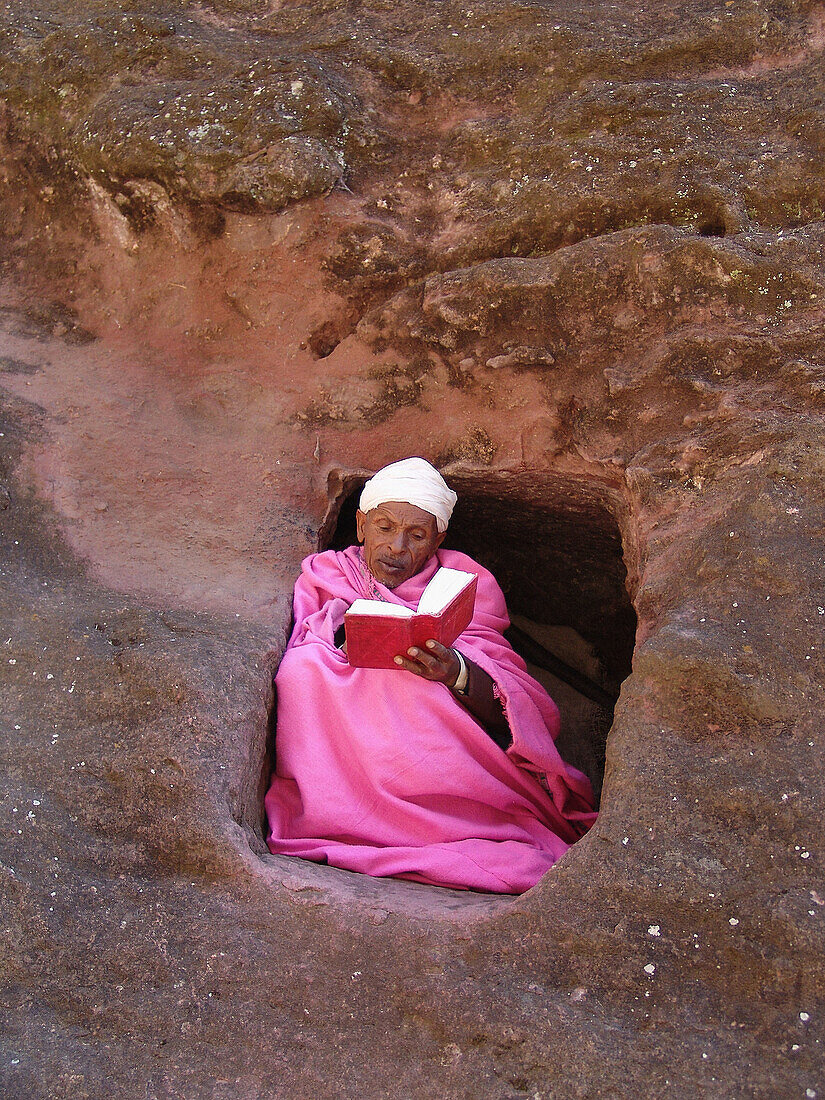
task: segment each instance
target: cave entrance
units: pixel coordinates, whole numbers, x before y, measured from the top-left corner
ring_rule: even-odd
[[[598,797],[602,787],[606,741],[621,683],[630,674],[637,619],[631,602],[618,518],[626,511],[620,490],[593,478],[563,477],[530,471],[476,471],[448,473],[448,481],[459,497],[444,546],[463,551],[492,571],[504,590],[513,624],[508,638],[558,704],[562,718],[562,733],[558,743],[563,757],[590,777]],[[360,490],[367,475],[334,473],[330,485],[331,510],[319,535],[319,549],[341,549],[356,542],[355,517]]]

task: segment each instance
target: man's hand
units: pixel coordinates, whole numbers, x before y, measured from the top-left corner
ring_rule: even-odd
[[[444,684],[449,688],[455,684],[460,672],[460,665],[453,650],[445,647],[431,638],[426,644],[425,648],[411,647],[405,655],[399,655],[394,658],[397,665],[426,679]]]
[[[465,657],[469,677],[466,688],[467,694],[458,701],[485,727],[499,747],[506,750],[512,742],[512,736],[501,698],[495,694],[495,685],[489,674]],[[413,647],[408,650],[406,655],[399,655],[394,658],[397,665],[428,680],[442,683],[449,688],[454,688],[461,670],[461,666],[454,650],[445,647],[430,638],[424,648]]]

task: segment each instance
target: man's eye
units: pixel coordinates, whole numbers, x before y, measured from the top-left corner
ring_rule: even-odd
[[[385,523],[378,523],[376,525],[379,530],[383,532],[386,532],[390,530],[389,524]]]
[[[412,538],[417,541],[424,541],[426,537],[425,533],[419,532],[415,532],[412,534]]]

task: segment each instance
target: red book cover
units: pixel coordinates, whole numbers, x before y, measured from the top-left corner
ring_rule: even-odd
[[[448,647],[466,628],[472,619],[478,579],[476,575],[456,570],[440,569],[425,590],[419,605],[426,602],[425,598],[430,587],[441,573],[457,575],[446,579],[454,586],[461,582],[461,587],[440,609],[422,613],[377,601],[358,600],[345,615],[347,656],[350,666],[371,668],[397,668],[393,657],[404,653],[412,646],[424,647],[426,641],[432,638]],[[386,613],[389,608],[399,610],[401,614]]]

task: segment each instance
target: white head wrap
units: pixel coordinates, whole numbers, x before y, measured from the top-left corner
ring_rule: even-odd
[[[366,482],[360,497],[359,509],[365,513],[385,502],[405,502],[416,506],[432,514],[436,519],[438,532],[446,531],[458,495],[449,488],[440,473],[427,461],[417,456],[387,465]]]

